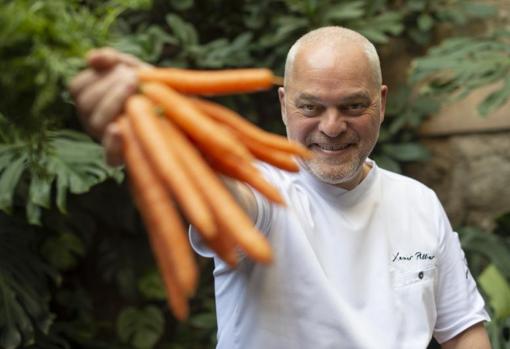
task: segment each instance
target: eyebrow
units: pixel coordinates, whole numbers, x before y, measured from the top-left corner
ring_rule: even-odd
[[[305,101],[316,102],[320,102],[320,98],[316,97],[316,96],[306,93],[301,93],[301,94],[297,96],[296,101]]]
[[[342,97],[338,100],[339,104],[345,104],[354,102],[362,100],[365,101],[370,101],[371,99],[369,93],[366,91],[359,91]],[[317,96],[306,93],[301,93],[301,94],[297,96],[296,101],[304,101],[317,102],[321,102],[321,98],[317,97]]]
[[[354,102],[362,100],[365,101],[369,101],[371,100],[370,96],[367,91],[359,91],[341,98],[339,100],[341,104],[345,104],[347,103]]]

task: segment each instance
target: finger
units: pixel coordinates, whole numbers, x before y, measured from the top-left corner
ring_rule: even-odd
[[[92,133],[100,137],[106,127],[116,116],[122,112],[125,101],[128,97],[136,92],[137,88],[137,78],[135,73],[131,70],[127,70],[125,76],[124,74],[121,81],[116,81],[110,90],[104,95],[90,117],[88,124]]]
[[[134,68],[138,68],[150,65],[140,60],[134,56],[129,54],[123,53],[112,48],[107,47],[105,48],[95,49],[89,52],[87,56],[87,61],[90,66],[95,69],[100,70],[108,69],[118,64],[124,64],[130,67]]]
[[[106,162],[111,166],[118,166],[123,165],[124,161],[122,155],[123,140],[120,129],[117,124],[112,123],[106,128],[102,142],[105,152]]]
[[[117,66],[105,74],[93,84],[88,86],[78,95],[77,102],[77,106],[80,113],[81,114],[86,117],[91,114],[101,101],[114,87],[116,85],[120,84],[124,81],[125,77],[132,73],[130,69],[124,66]]]
[[[96,71],[92,69],[86,69],[74,77],[69,84],[68,88],[72,96],[76,97],[84,88],[93,84],[100,79],[100,78],[104,74],[100,74]]]

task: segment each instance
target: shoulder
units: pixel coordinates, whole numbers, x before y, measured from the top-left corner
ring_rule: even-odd
[[[264,162],[258,161],[257,163],[256,161],[256,166],[261,173],[268,179],[271,179],[278,180],[282,181],[292,176],[292,173],[280,169],[276,167]]]
[[[269,164],[262,162],[257,162],[256,165],[257,168],[265,179],[281,190],[285,191],[290,187],[294,186],[298,182],[300,181],[300,176],[302,175],[302,171],[294,173],[283,170]]]
[[[387,194],[395,195],[398,199],[419,200],[424,200],[431,203],[439,204],[439,201],[435,192],[430,188],[424,184],[410,177],[380,168],[379,169],[382,189],[387,192]]]
[[[398,213],[400,217],[406,217],[414,222],[420,222],[421,225],[427,226],[429,231],[433,231],[442,236],[446,230],[451,230],[450,224],[442,204],[437,195],[433,190],[422,183],[412,178],[382,169],[380,169],[380,188],[382,201],[389,207]]]

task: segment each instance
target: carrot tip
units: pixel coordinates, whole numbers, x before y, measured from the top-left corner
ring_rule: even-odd
[[[282,207],[287,207],[287,204],[283,199],[280,201],[274,203]]]
[[[279,86],[283,86],[284,84],[284,78],[279,76],[274,76],[272,80],[273,80],[273,84]]]
[[[312,152],[308,150],[304,151],[299,155],[302,159],[308,160],[313,158],[314,156],[313,152]]]

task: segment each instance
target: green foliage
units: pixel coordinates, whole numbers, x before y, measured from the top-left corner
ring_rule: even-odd
[[[482,20],[490,18],[496,15],[497,9],[490,4],[482,2],[457,0],[409,0],[403,9],[406,25],[406,31],[405,35],[413,42],[425,48],[435,40],[435,31],[439,26],[444,30],[448,29],[453,30],[470,25],[475,20]]]
[[[340,25],[359,30],[386,52],[395,38],[406,43],[409,55],[428,54],[417,62],[409,85],[396,87],[390,94],[386,116],[374,157],[382,166],[399,171],[402,163],[425,159],[430,155],[417,140],[416,131],[424,119],[439,108],[439,97],[451,92],[464,96],[472,89],[508,76],[508,63],[503,58],[507,52],[508,36],[504,33],[472,39],[451,39],[428,51],[438,40],[437,33],[494,15],[494,7],[465,0],[354,1],[310,0],[153,0],[8,0],[0,3],[0,87],[3,93],[0,102],[0,290],[0,348],[58,349],[65,348],[127,349],[134,348],[199,349],[215,347],[216,327],[210,262],[199,259],[203,276],[197,295],[192,299],[190,320],[177,324],[167,310],[164,288],[152,257],[149,245],[128,191],[121,185],[122,171],[105,165],[101,147],[80,131],[66,84],[85,63],[83,58],[89,49],[106,45],[115,47],[154,64],[200,68],[267,66],[282,75],[286,53],[294,40],[310,29],[325,25]],[[268,130],[283,133],[275,90],[263,93],[219,98],[225,103]],[[507,247],[500,239],[467,232],[463,239],[479,275],[491,262],[507,281],[509,276]],[[489,97],[481,111],[491,111],[508,98],[508,82]],[[412,95],[416,81],[428,78],[446,70],[438,81],[431,80],[421,96]],[[509,320],[502,320],[490,329],[493,340],[503,342],[500,331]],[[487,286],[487,296],[496,299],[500,289]],[[482,279],[496,276],[489,270]],[[453,65],[453,59],[462,60],[462,65]]]
[[[509,245],[509,240],[496,234],[492,234],[478,230],[479,229],[467,227],[460,231],[463,247],[473,255],[475,259],[470,264],[474,268],[473,272],[476,274],[480,274],[486,266],[486,262],[489,261],[494,264],[499,271],[507,278],[510,279],[510,254],[508,253]]]
[[[438,46],[431,49],[427,56],[415,60],[410,80],[414,83],[425,82],[421,88],[421,93],[439,96],[450,95],[458,99],[462,99],[474,90],[480,87],[499,82],[498,89],[488,95],[478,108],[481,115],[486,115],[495,110],[510,98],[510,81],[508,77],[510,73],[510,61],[507,57],[510,53],[510,31],[499,31],[491,35],[483,38],[461,37],[447,39]]]
[[[391,94],[392,97],[388,100],[385,116],[385,120],[381,129],[380,134],[379,141],[372,156],[378,163],[382,167],[395,172],[401,172],[401,164],[409,162],[427,160],[430,156],[429,151],[420,143],[416,141],[416,131],[419,127],[425,118],[437,111],[439,107],[438,102],[430,97],[424,96],[417,98],[411,95],[412,87],[404,84]]]
[[[48,333],[55,317],[49,310],[51,297],[50,285],[58,281],[56,273],[41,259],[37,252],[37,243],[41,233],[24,222],[0,213],[0,266],[0,348],[12,349],[33,343],[36,332]]]
[[[41,254],[50,264],[58,270],[62,270],[63,271],[68,270],[76,266],[79,260],[79,257],[83,257],[85,253],[85,248],[82,241],[80,240],[78,236],[70,232],[63,232],[55,236],[50,236],[41,247]]]
[[[510,232],[508,223],[510,218],[510,212],[497,219],[498,225],[493,233],[483,232],[478,229],[470,227],[460,229],[459,233],[461,240],[471,271],[476,278],[481,289],[490,308],[491,316],[491,321],[487,326],[493,349],[505,349],[510,348],[510,339],[508,333],[510,328]]]
[[[491,264],[479,275],[478,280],[481,287],[489,297],[490,305],[494,312],[494,318],[496,321],[510,318],[510,285],[498,269],[498,268]]]
[[[28,129],[35,131],[48,122],[48,110],[62,92],[62,82],[76,72],[78,68],[83,66],[83,62],[80,58],[86,51],[96,46],[105,44],[109,28],[116,15],[111,10],[100,17],[86,7],[80,7],[78,1],[37,1],[23,0],[21,1],[8,1],[1,5],[0,20],[0,52],[3,62],[0,77],[0,85],[3,92],[1,111],[11,121]]]
[[[117,332],[122,342],[129,343],[136,349],[146,349],[153,348],[154,344],[159,340],[163,332],[164,319],[161,310],[154,306],[148,306],[142,309],[137,309],[133,307],[125,308],[119,316],[117,323]]]
[[[157,270],[153,269],[148,272],[139,279],[138,283],[138,287],[139,291],[145,299],[150,300],[157,300],[161,301],[166,299],[166,294],[163,282]]]
[[[52,185],[55,186],[55,204],[61,212],[66,212],[66,205],[67,193],[79,194],[89,191],[91,187],[109,178],[114,178],[119,181],[123,178],[120,170],[108,167],[104,161],[102,148],[91,141],[89,137],[79,132],[61,129],[61,130],[43,132],[29,136],[22,137],[20,130],[0,116],[0,122],[3,132],[0,137],[0,209],[7,213],[11,212],[16,193],[26,205],[27,220],[33,224],[41,224],[41,210],[50,208],[51,204]]]

